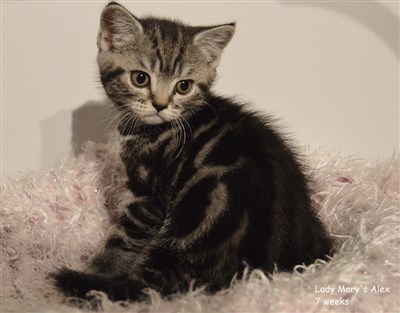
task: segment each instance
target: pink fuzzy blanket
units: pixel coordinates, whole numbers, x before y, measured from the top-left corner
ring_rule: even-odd
[[[318,261],[307,267],[300,266],[292,273],[275,273],[268,278],[260,271],[249,272],[244,279],[232,282],[231,288],[209,297],[201,290],[194,290],[184,295],[177,295],[172,299],[163,299],[155,292],[150,289],[151,303],[113,303],[103,294],[97,293],[105,312],[308,312],[400,312],[399,212],[400,197],[399,182],[399,155],[387,161],[372,162],[340,154],[317,151],[305,153],[310,175],[314,178],[313,199],[320,207],[320,213],[330,232],[336,239],[337,252],[329,263]],[[76,158],[70,157],[61,162],[57,167],[37,173],[30,173],[19,179],[3,183],[1,198],[1,312],[83,312],[85,307],[77,308],[70,305],[71,299],[65,300],[52,286],[49,274],[62,265],[81,270],[98,249],[112,221],[112,212],[107,211],[118,191],[118,163],[108,146],[93,143],[87,145],[83,154]]]

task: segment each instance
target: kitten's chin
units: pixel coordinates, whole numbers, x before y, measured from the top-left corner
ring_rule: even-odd
[[[150,115],[142,116],[141,119],[144,124],[153,125],[162,124],[168,122],[169,120],[162,116],[158,114],[148,114]]]

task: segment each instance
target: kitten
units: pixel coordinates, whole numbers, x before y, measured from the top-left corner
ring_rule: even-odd
[[[191,27],[176,21],[152,18],[138,19],[122,6],[113,2],[106,6],[102,14],[98,42],[98,61],[102,83],[108,96],[120,111],[119,133],[120,155],[126,170],[126,191],[116,208],[118,219],[109,236],[101,253],[95,256],[84,273],[62,268],[55,276],[56,286],[67,295],[86,298],[89,290],[101,290],[114,300],[139,300],[145,297],[142,289],[153,288],[164,295],[187,290],[192,281],[212,292],[228,286],[235,273],[241,273],[246,265],[272,273],[276,266],[279,270],[292,270],[296,264],[308,264],[331,253],[331,240],[312,207],[307,182],[296,155],[277,131],[273,129],[268,118],[251,112],[232,100],[214,95],[210,90],[222,52],[234,34],[235,23],[206,27]]]

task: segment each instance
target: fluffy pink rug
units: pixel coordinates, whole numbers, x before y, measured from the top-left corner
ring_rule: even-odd
[[[317,151],[305,153],[310,166],[309,173],[315,178],[313,199],[320,207],[320,212],[331,233],[337,240],[337,252],[329,263],[318,261],[301,272],[297,270],[292,273],[274,273],[269,280],[262,272],[254,271],[248,274],[245,279],[233,282],[231,288],[212,296],[207,296],[200,290],[194,290],[185,295],[178,295],[171,300],[163,300],[155,291],[150,291],[152,303],[134,303],[123,306],[119,303],[110,302],[104,295],[97,293],[106,312],[289,312],[400,312],[399,212],[400,196],[399,183],[399,155],[387,161],[371,162],[340,154]],[[58,267],[64,265],[75,269],[82,269],[98,248],[112,221],[112,215],[104,204],[112,202],[118,192],[118,162],[107,145],[89,144],[81,157],[65,159],[58,167],[38,173],[30,173],[20,179],[3,183],[1,199],[1,312],[80,312],[86,310],[63,303],[63,299],[52,286],[48,275]]]

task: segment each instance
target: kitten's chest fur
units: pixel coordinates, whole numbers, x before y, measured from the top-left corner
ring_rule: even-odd
[[[162,181],[166,179],[170,175],[168,170],[174,163],[168,151],[173,144],[173,130],[167,130],[160,133],[149,134],[143,133],[121,137],[120,150],[120,156],[125,166],[127,177],[127,187],[138,197],[145,195],[151,194],[159,196],[165,189],[162,185]]]
[[[131,135],[120,135],[120,156],[125,166],[127,177],[127,187],[138,197],[151,194],[152,196],[165,199],[169,198],[175,189],[178,176],[190,152],[192,141],[197,135],[197,131],[193,133],[182,135],[183,130],[171,127],[164,129],[141,130]],[[181,138],[186,135],[185,139]]]

